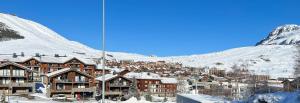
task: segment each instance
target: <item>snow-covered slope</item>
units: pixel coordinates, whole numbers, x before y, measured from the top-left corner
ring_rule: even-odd
[[[57,33],[46,27],[38,23],[28,20],[15,16],[7,14],[0,13],[0,23],[4,25],[1,29],[7,29],[15,31],[21,36],[25,38],[21,39],[13,39],[4,41],[0,41],[1,48],[0,49],[0,54],[9,54],[16,53],[18,54],[24,51],[25,55],[35,55],[35,53],[50,55],[58,54],[61,55],[76,56],[88,58],[90,57],[101,56],[100,50],[96,50],[80,43],[75,41],[71,41],[61,36]],[[126,53],[120,53],[110,52],[113,54],[122,57],[125,55],[130,58],[131,57],[143,57],[142,55]],[[1,39],[1,34],[0,37]]]
[[[285,26],[279,27],[274,31],[265,39],[261,42],[259,46],[254,46],[238,48],[228,50],[220,52],[206,54],[200,55],[182,56],[162,57],[150,57],[138,54],[117,52],[108,52],[108,54],[113,55],[109,58],[120,60],[150,61],[164,60],[170,62],[177,62],[182,63],[186,66],[199,67],[217,67],[228,70],[235,64],[241,65],[245,65],[251,70],[256,73],[261,74],[270,74],[273,78],[280,77],[287,77],[292,76],[293,72],[293,66],[296,49],[293,45],[287,45],[298,43],[299,34],[299,27],[295,25],[287,25]],[[61,36],[55,32],[42,25],[32,21],[20,18],[19,17],[7,14],[0,14],[0,22],[5,24],[5,28],[15,31],[24,38],[14,39],[8,39],[4,41],[0,41],[0,54],[4,54],[19,53],[24,52],[26,56],[36,54],[34,53],[39,53],[49,55],[59,54],[62,55],[73,56],[87,58],[91,58],[100,57],[101,55],[100,51],[89,47],[82,44],[74,41],[70,41]],[[273,45],[275,44],[287,44],[285,45]],[[274,44],[272,45],[266,45],[268,44]]]
[[[281,45],[268,45],[264,46],[257,46],[237,48],[224,51],[220,52],[213,53],[200,55],[185,56],[175,57],[170,57],[160,58],[171,62],[179,62],[184,64],[184,65],[196,67],[204,67],[206,66],[211,67],[215,67],[223,69],[230,71],[232,66],[236,64],[239,65],[243,65],[254,73],[259,74],[263,74],[270,75],[274,78],[281,77],[291,77],[294,71],[293,67],[294,61],[295,53],[297,50],[294,46],[290,45],[283,46]]]
[[[0,14],[0,22],[3,23],[11,29],[18,32],[21,36],[26,37],[23,39],[13,40],[0,42],[1,48],[0,54],[1,53],[10,53],[14,52],[18,53],[23,52],[26,54],[39,53],[59,53],[57,54],[63,53],[67,53],[72,54],[74,52],[95,52],[95,50],[76,42],[68,40],[51,30],[42,25],[35,22],[23,19],[16,16],[14,16],[6,14]]]

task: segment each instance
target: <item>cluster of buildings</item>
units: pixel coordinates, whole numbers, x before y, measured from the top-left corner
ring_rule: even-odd
[[[122,60],[120,61],[112,60],[107,62],[107,65],[110,67],[124,68],[130,70],[130,71],[141,72],[145,72],[145,71],[154,73],[158,74],[162,76],[167,76],[165,77],[174,76],[172,77],[178,76],[180,72],[178,71],[182,71],[183,65],[179,63],[169,63],[165,61],[157,61],[153,62],[145,61],[137,61],[137,62],[130,60]]]
[[[18,95],[23,94],[32,93],[36,92],[36,89],[40,89],[38,84],[42,84],[48,97],[52,97],[56,95],[60,95],[63,94],[68,97],[73,98],[91,98],[101,94],[102,86],[102,76],[105,76],[105,83],[106,81],[105,90],[106,96],[110,98],[128,96],[130,96],[131,91],[135,91],[136,94],[143,95],[147,93],[151,93],[152,95],[163,96],[175,96],[176,91],[177,87],[177,81],[175,78],[163,77],[160,75],[148,72],[135,73],[127,69],[116,68],[112,68],[106,67],[104,73],[102,70],[102,66],[97,64],[93,59],[73,57],[55,55],[53,56],[37,55],[33,57],[28,57],[23,55],[21,56],[0,56],[0,89],[1,93],[5,93],[7,95]],[[131,88],[135,86],[137,88]]]
[[[225,72],[225,70],[214,68],[210,68],[209,70],[205,71],[198,71],[198,73],[192,74],[192,75],[189,79],[190,83],[192,86],[191,90],[192,89],[196,91],[194,92],[198,94],[203,94],[219,96],[223,96],[227,97],[231,99],[238,99],[247,98],[252,95],[259,93],[264,93],[269,92],[280,91],[284,90],[285,86],[284,85],[284,81],[280,79],[272,79],[267,75],[258,75],[250,74],[248,70],[242,68],[235,70],[231,72]]]
[[[102,93],[102,81],[105,82],[105,93],[107,98],[123,98],[127,99],[133,96],[140,96],[147,95],[163,97],[175,97],[177,93],[186,91],[184,82],[186,79],[191,86],[188,91],[195,90],[195,93],[202,94],[223,96],[231,98],[244,98],[259,92],[288,91],[292,91],[300,88],[300,78],[284,78],[272,79],[267,75],[251,75],[247,69],[240,68],[236,69],[231,72],[215,68],[211,68],[207,69],[183,67],[181,64],[175,63],[167,63],[163,61],[151,62],[115,61],[107,61],[107,66],[103,73],[101,65],[98,65],[94,59],[75,57],[62,56],[56,55],[52,56],[38,55],[31,57],[22,55],[20,56],[0,56],[0,93],[4,93],[8,95],[18,95],[36,92],[40,85],[37,84],[42,84],[48,97],[51,97],[63,94],[71,98],[92,98]],[[178,79],[184,81],[180,84]],[[106,77],[104,81],[102,79],[102,77]]]
[[[163,97],[175,97],[175,96],[177,92],[177,83],[178,83],[176,78],[162,77],[159,75],[154,73],[148,72],[142,72],[138,73],[134,72],[129,72],[128,70],[124,69],[117,69],[118,73],[113,69],[112,68],[113,73],[104,75],[105,79],[104,81],[106,85],[105,86],[106,94],[107,96],[112,98],[120,96],[132,95],[136,94],[141,96],[144,95],[149,95]],[[96,78],[96,80],[101,81],[98,83],[102,84],[103,80],[102,81],[102,76]],[[100,90],[102,89],[101,85],[99,85]]]

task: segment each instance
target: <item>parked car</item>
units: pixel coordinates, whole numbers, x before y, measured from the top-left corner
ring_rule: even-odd
[[[59,101],[64,100],[68,99],[67,98],[64,94],[56,94],[58,95],[53,95],[53,100]]]

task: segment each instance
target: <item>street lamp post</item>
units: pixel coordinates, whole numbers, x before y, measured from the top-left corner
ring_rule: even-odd
[[[102,57],[103,55],[102,60],[102,103],[105,103],[105,75],[104,77],[105,73],[105,0],[102,0]]]

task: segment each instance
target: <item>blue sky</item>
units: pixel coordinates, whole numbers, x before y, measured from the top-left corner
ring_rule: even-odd
[[[110,51],[115,51],[136,53],[148,55],[168,56],[175,55],[182,55],[199,54],[213,52],[244,46],[251,46],[267,36],[268,33],[277,26],[285,24],[300,24],[300,2],[297,0],[106,0],[107,6],[107,49]],[[68,39],[80,42],[93,48],[101,49],[101,0],[2,0],[0,4],[0,12],[17,14],[20,17],[32,20],[40,23],[52,29]]]

